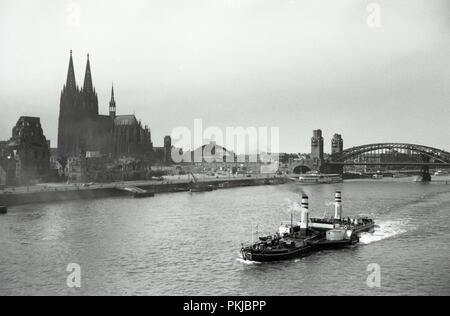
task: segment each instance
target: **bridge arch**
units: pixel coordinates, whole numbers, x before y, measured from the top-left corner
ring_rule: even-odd
[[[311,169],[311,168],[305,165],[299,165],[293,168],[293,173],[297,174],[301,174],[306,173],[312,170]]]
[[[398,151],[413,153],[417,155],[421,155],[427,159],[432,160],[436,162],[446,163],[450,163],[450,153],[446,151],[422,145],[415,144],[401,143],[378,143],[374,144],[370,144],[359,146],[354,147],[346,149],[339,153],[336,153],[330,156],[330,160],[333,162],[343,162],[348,160],[357,158],[357,157],[367,153],[383,150]]]

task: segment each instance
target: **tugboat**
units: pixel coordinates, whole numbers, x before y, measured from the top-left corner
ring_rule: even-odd
[[[276,234],[272,236],[259,237],[259,241],[249,246],[242,246],[241,253],[244,260],[263,262],[283,260],[301,257],[316,251],[323,249],[334,249],[354,245],[359,242],[359,233],[373,231],[375,224],[373,220],[368,218],[342,219],[342,212],[341,192],[337,191],[335,195],[335,216],[329,219],[325,218],[309,218],[309,207],[308,196],[303,194],[301,204],[301,218],[300,222],[294,224],[292,216],[290,224],[282,224]]]

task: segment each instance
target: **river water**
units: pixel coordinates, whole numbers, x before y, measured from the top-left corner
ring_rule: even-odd
[[[349,181],[342,184],[311,186],[303,186],[293,184],[225,189],[212,192],[160,194],[149,199],[113,198],[11,207],[7,215],[0,216],[0,295],[277,295],[429,295],[450,295],[450,185],[412,183],[404,181]],[[302,190],[309,195],[312,216],[333,215],[334,190],[342,190],[344,216],[366,214],[374,218],[379,226],[373,234],[364,234],[358,246],[346,249],[322,251],[301,259],[264,264],[241,261],[239,251],[242,243],[252,241],[252,231],[275,233],[281,221],[289,220],[291,212],[296,216]],[[65,282],[69,274],[66,270],[68,263],[77,263],[81,268],[81,288],[69,288]],[[369,287],[366,281],[371,271],[367,271],[368,265],[374,263],[380,266],[380,287]]]

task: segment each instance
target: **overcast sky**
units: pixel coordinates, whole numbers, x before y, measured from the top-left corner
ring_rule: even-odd
[[[21,115],[41,116],[45,135],[56,145],[60,93],[66,78],[70,48],[73,52],[77,84],[82,85],[87,52],[90,56],[93,80],[98,94],[100,111],[107,115],[111,85],[113,81],[118,114],[134,114],[150,127],[155,146],[162,146],[162,138],[178,126],[193,128],[193,119],[202,118],[205,126],[280,126],[281,152],[309,152],[312,129],[323,129],[327,153],[333,133],[343,133],[344,147],[377,142],[402,142],[417,143],[450,150],[450,0],[396,0],[374,1],[350,0],[182,0],[124,1],[0,0],[0,139],[11,138],[11,129]],[[367,5],[372,2],[379,3],[381,11],[381,27],[369,27]]]

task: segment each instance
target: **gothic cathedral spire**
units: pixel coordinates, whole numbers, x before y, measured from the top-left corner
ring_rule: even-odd
[[[110,104],[113,103],[114,103],[115,106],[114,93],[114,88],[112,83],[111,97],[111,101]]]
[[[93,88],[92,80],[91,71],[90,67],[89,54],[87,54],[87,61],[85,75],[84,79],[83,92],[86,93],[93,93],[94,89]]]
[[[87,112],[90,115],[98,115],[98,99],[92,82],[92,78],[90,65],[89,54],[87,54],[87,61],[83,87],[81,93],[82,91],[83,105],[83,110]]]
[[[80,112],[80,93],[76,84],[75,77],[72,50],[70,50],[70,56],[67,77],[66,83],[61,93],[58,126],[58,154],[67,157],[70,155],[75,155],[78,151],[76,138],[73,131],[77,130],[75,122]]]
[[[72,55],[72,50],[70,50],[70,57],[68,70],[66,84],[66,88],[73,91],[76,89],[76,85],[74,69]]]
[[[110,116],[113,120],[116,116],[116,104],[114,98],[114,89],[112,84],[111,97],[111,99],[109,105],[109,110]]]

